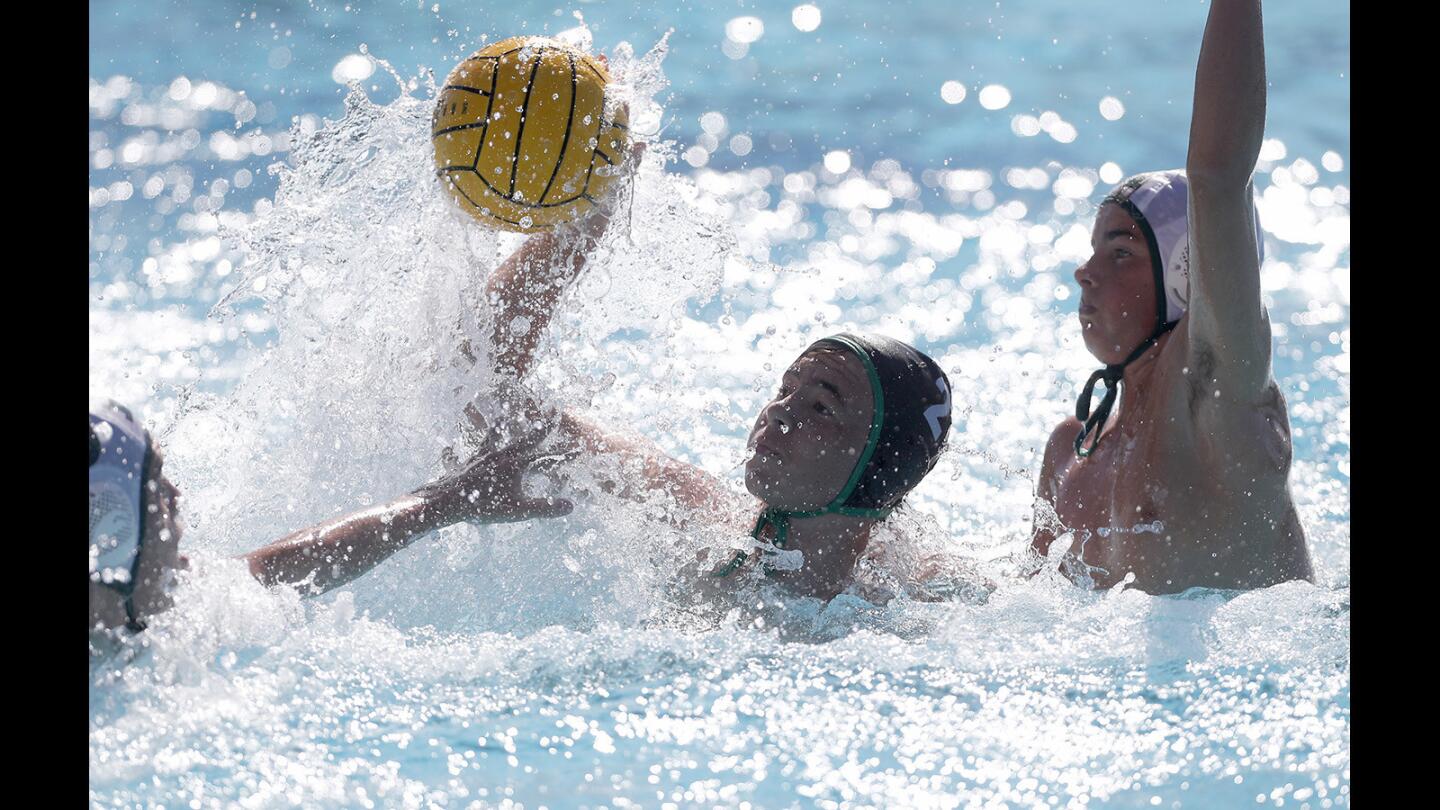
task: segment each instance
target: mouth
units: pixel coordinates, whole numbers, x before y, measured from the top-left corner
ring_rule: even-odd
[[[778,459],[782,458],[777,450],[763,442],[757,441],[754,445],[752,458],[759,458],[762,456],[772,456]]]

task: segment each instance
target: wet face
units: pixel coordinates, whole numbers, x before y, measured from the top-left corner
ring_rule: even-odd
[[[809,350],[784,372],[778,393],[761,411],[748,439],[752,457],[746,462],[746,488],[771,507],[800,511],[818,509],[830,503],[845,486],[868,439],[874,409],[873,396],[863,362],[848,351],[823,348]]]
[[[1078,315],[1087,349],[1098,359],[1107,364],[1120,363],[1138,346],[1148,338],[1155,328],[1157,295],[1149,247],[1141,229],[1132,216],[1114,203],[1101,205],[1092,234],[1092,255],[1074,274],[1081,291]]]

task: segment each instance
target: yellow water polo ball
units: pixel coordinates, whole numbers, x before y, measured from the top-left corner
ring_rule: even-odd
[[[607,112],[604,96],[610,77],[605,65],[584,52],[554,40],[540,37],[514,37],[485,46],[459,64],[448,76],[438,98],[432,120],[435,172],[459,205],[483,223],[512,231],[532,233],[583,217],[612,183],[628,151],[628,110],[622,105]]]

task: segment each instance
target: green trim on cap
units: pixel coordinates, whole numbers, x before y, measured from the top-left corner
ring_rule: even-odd
[[[837,497],[823,510],[815,514],[824,514],[842,507],[853,493],[876,450],[883,427],[885,408],[884,395],[878,373],[869,355],[860,345],[843,335],[837,335],[821,340],[838,343],[852,350],[861,360],[866,370],[873,396],[874,411],[866,445],[846,484]]]

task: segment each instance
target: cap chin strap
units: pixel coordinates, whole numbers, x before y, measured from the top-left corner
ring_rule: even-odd
[[[883,426],[885,402],[878,373],[869,355],[856,343],[843,336],[825,338],[848,348],[860,358],[866,370],[873,396],[874,410],[866,445],[842,490],[830,503],[820,509],[800,511],[769,507],[762,512],[750,534],[751,538],[759,540],[767,524],[774,527],[775,535],[772,544],[779,549],[784,549],[788,541],[791,519],[816,517],[831,514],[880,520],[886,518],[893,511],[893,507],[874,509],[845,505],[856,489],[877,448]],[[725,578],[743,565],[750,555],[741,550],[729,564],[714,573],[715,577]],[[766,565],[765,574],[773,576],[776,572]]]
[[[1073,445],[1077,456],[1083,458],[1090,456],[1099,440],[1103,428],[1111,412],[1119,390],[1119,385],[1126,367],[1141,356],[1158,341],[1160,337],[1172,330],[1179,322],[1175,321],[1160,327],[1121,363],[1107,365],[1091,374],[1077,401],[1076,418],[1084,424]],[[1106,393],[1092,415],[1090,405],[1096,383],[1103,379],[1106,385]],[[1087,437],[1091,440],[1088,447],[1083,446]]]

